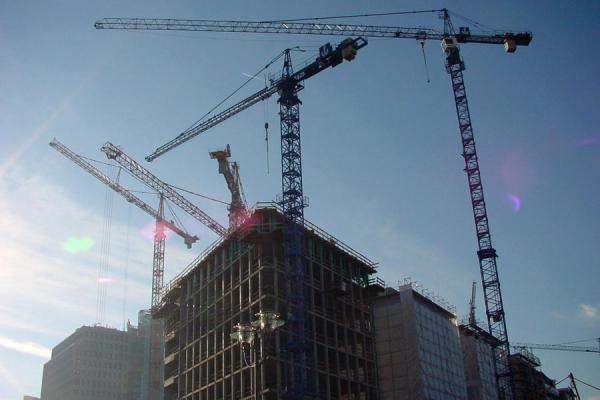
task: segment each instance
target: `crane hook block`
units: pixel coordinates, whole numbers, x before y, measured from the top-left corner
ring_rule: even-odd
[[[513,39],[508,38],[504,39],[504,46],[505,52],[509,53],[513,53],[516,51],[517,45],[515,40]]]

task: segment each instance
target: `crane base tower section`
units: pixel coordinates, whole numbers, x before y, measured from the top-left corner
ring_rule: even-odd
[[[165,399],[253,399],[255,387],[258,397],[267,400],[283,399],[290,389],[284,385],[300,369],[307,379],[315,382],[314,399],[377,399],[377,388],[373,331],[369,303],[382,287],[369,278],[376,272],[373,262],[307,221],[302,226],[304,251],[303,264],[305,271],[303,283],[290,281],[284,261],[283,213],[275,204],[261,204],[256,207],[247,221],[233,233],[215,243],[166,286],[158,314],[165,322]],[[252,367],[246,363],[241,345],[229,338],[236,324],[253,322],[256,313],[266,310],[278,312],[287,323],[263,339],[263,353],[258,362],[255,386]],[[305,337],[313,355],[302,365],[288,365],[291,361],[283,354],[291,326],[290,285],[302,285],[306,298]]]

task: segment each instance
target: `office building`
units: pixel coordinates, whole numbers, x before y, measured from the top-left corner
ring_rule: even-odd
[[[83,326],[53,348],[50,360],[44,365],[41,394],[43,400],[139,400],[142,395],[142,378],[147,372],[144,367],[145,351],[145,333],[147,325],[144,319],[140,318],[138,329],[129,323],[125,331],[99,326]],[[145,314],[141,312],[140,317]]]

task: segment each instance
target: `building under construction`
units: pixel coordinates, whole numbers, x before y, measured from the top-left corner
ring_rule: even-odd
[[[306,305],[306,341],[308,347],[302,368],[306,385],[306,392],[319,399],[377,399],[377,384],[374,339],[369,303],[382,287],[382,282],[373,281],[374,264],[365,257],[310,223],[305,221],[303,232],[305,282],[289,282],[283,255],[283,215],[276,205],[264,204],[256,207],[244,225],[209,248],[176,278],[167,285],[163,294],[161,307],[156,316],[165,319],[165,399],[241,399],[259,397],[266,400],[285,398],[295,367],[287,356],[289,330],[285,320],[293,317],[289,311],[290,285],[303,285]],[[260,335],[262,344],[253,359],[244,346],[231,338],[238,324],[249,324],[258,312],[278,312],[284,324],[269,334]]]

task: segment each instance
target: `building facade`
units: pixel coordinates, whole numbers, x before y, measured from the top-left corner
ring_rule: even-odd
[[[541,365],[539,358],[532,353],[528,348],[517,348],[515,353],[510,355],[510,362],[513,379],[514,396],[515,400],[547,400],[560,398],[560,395],[555,386],[555,381],[546,376],[539,368]]]
[[[495,363],[493,346],[498,342],[495,338],[486,331],[475,325],[466,325],[459,325],[461,347],[463,352],[467,390],[467,396],[468,400],[499,400],[499,395],[495,367]]]
[[[460,343],[456,315],[440,304],[423,294],[415,290],[410,283],[396,290],[388,288],[385,294],[377,298],[373,306],[380,400],[417,400],[426,399],[467,400],[463,358]]]
[[[142,377],[144,373],[144,334],[145,328],[144,321],[140,320],[139,329],[129,325],[126,331],[98,326],[83,326],[53,348],[50,360],[44,365],[41,394],[43,400],[138,400],[142,398]]]
[[[287,326],[283,325],[272,334],[262,338],[262,346],[256,369],[252,368],[242,347],[230,337],[236,323],[250,323],[260,311],[275,311],[285,320],[294,317],[288,313],[290,285],[303,285],[305,294],[308,352],[301,371],[306,379],[308,392],[320,399],[350,399],[377,400],[377,389],[374,344],[369,301],[379,286],[370,284],[369,276],[376,272],[371,261],[306,221],[303,232],[305,282],[290,282],[283,256],[282,228],[283,216],[273,205],[258,206],[252,216],[238,231],[217,242],[167,286],[158,316],[165,320],[165,399],[197,400],[228,399],[249,399],[256,395],[265,400],[282,399],[292,378],[292,368],[300,368],[286,357]]]

